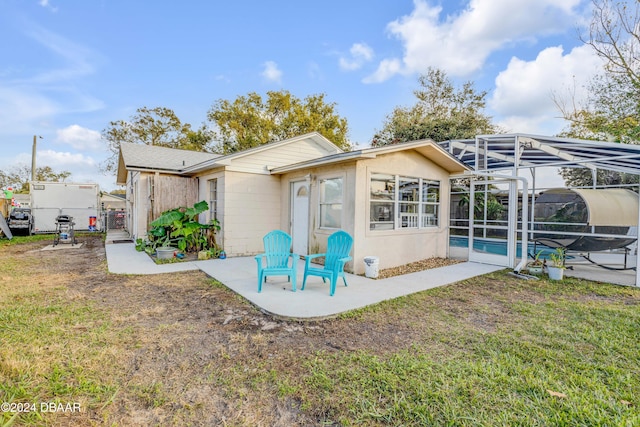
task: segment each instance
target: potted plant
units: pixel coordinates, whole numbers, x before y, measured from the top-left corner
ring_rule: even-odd
[[[532,274],[543,274],[544,262],[540,257],[543,252],[544,251],[540,250],[536,254],[533,261],[529,263],[528,262],[527,268],[529,273]]]
[[[548,265],[547,268],[550,279],[555,280],[563,280],[563,273],[565,268],[566,252],[564,248],[558,247],[554,252],[550,254],[551,265]]]

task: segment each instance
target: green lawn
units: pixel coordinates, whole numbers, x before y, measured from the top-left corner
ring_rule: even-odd
[[[384,303],[349,317],[355,322],[389,319],[396,317],[434,323],[429,332],[406,348],[380,355],[376,348],[347,352],[321,352],[302,356],[299,361],[304,368],[299,376],[276,375],[286,385],[281,393],[300,399],[305,409],[316,412],[324,419],[346,425],[383,425],[529,426],[640,426],[640,290],[568,279],[562,282],[538,281],[518,281],[504,273],[497,273],[463,283]],[[522,299],[496,294],[484,294],[481,288],[502,282],[502,290],[522,294]],[[443,309],[438,302],[453,300],[469,303],[470,311]]]
[[[150,425],[253,425],[558,426],[640,426],[640,290],[574,279],[523,281],[501,272],[386,302],[324,321],[300,322],[269,318],[216,282],[197,272],[174,276],[182,296],[161,310],[150,303],[146,311],[123,304],[102,304],[112,294],[125,291],[135,307],[136,293],[161,286],[153,276],[108,276],[103,263],[80,273],[62,275],[55,260],[26,252],[13,255],[13,248],[35,243],[27,238],[22,244],[0,247],[0,403],[80,403],[83,413],[69,414],[0,412],[0,425],[127,425],[142,418]],[[167,320],[184,298],[187,309],[173,320]],[[266,331],[260,328],[260,321],[277,323],[277,329]],[[275,409],[288,411],[287,424]],[[100,289],[91,286],[101,279],[107,284]],[[191,312],[196,320],[185,319]],[[193,390],[208,390],[198,395]]]

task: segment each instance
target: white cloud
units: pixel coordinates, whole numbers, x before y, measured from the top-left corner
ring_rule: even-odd
[[[105,151],[105,145],[101,139],[101,134],[97,131],[85,128],[75,124],[56,131],[56,141],[69,145],[77,150],[86,151]]]
[[[2,114],[0,114],[0,127],[5,129],[10,128],[16,132],[28,132],[37,127],[34,123],[55,114],[61,108],[57,103],[35,90],[29,88],[4,86],[0,85],[0,105],[2,105]]]
[[[324,80],[324,74],[321,67],[320,66],[317,62],[312,61],[307,64],[307,73],[310,79],[315,80]]]
[[[403,45],[404,53],[402,58],[387,58],[382,60],[377,71],[365,80],[369,82],[379,82],[387,79],[396,74],[407,74],[423,72],[429,67],[438,67],[452,76],[464,76],[480,69],[491,53],[509,44],[534,39],[539,36],[567,32],[567,22],[575,22],[578,18],[572,15],[574,9],[580,4],[580,0],[521,0],[517,2],[510,0],[471,0],[465,9],[457,15],[442,17],[442,6],[432,6],[425,0],[414,0],[414,9],[410,15],[404,16],[388,24],[387,30],[391,37],[397,38]]]
[[[55,172],[68,171],[72,173],[71,177],[67,179],[68,182],[89,183],[98,183],[101,189],[108,191],[116,188],[114,176],[106,176],[99,171],[99,162],[91,156],[78,153],[49,150],[38,151],[37,156],[37,166],[50,166]]]
[[[94,182],[100,184],[100,188],[109,191],[116,188],[114,176],[106,176],[99,172],[99,161],[92,156],[64,151],[59,151],[48,149],[37,150],[36,167],[50,166],[55,172],[69,171],[72,175],[66,180],[69,182],[78,182],[83,183]],[[15,167],[26,166],[31,167],[31,147],[29,144],[29,152],[23,152],[16,154],[13,158],[4,157],[0,157],[0,168],[4,170],[10,170]]]
[[[282,71],[278,67],[277,63],[273,61],[268,61],[263,64],[264,65],[264,69],[261,74],[267,81],[278,83],[281,83]]]
[[[47,8],[53,12],[57,12],[58,8],[51,5],[49,0],[40,0],[38,4],[43,7],[46,8]]]
[[[93,111],[103,108],[103,102],[87,94],[76,86],[82,78],[95,72],[94,64],[100,61],[99,56],[90,50],[67,39],[34,24],[25,24],[27,35],[54,55],[42,59],[42,64],[64,62],[61,67],[53,68],[31,75],[13,76],[21,70],[20,67],[5,69],[0,84],[0,102],[3,112],[0,116],[0,128],[10,128],[15,133],[29,132],[49,125],[49,121],[56,115],[71,112],[82,112]]]
[[[22,82],[45,84],[50,83],[59,83],[62,81],[72,81],[85,76],[95,73],[95,63],[102,61],[101,57],[95,52],[58,34],[38,26],[32,25],[26,34],[58,57],[65,60],[65,66],[57,69],[51,69],[31,77],[27,78]]]
[[[80,153],[63,152],[47,149],[49,150],[42,150],[37,152],[37,157],[36,157],[38,165],[44,165],[52,167],[55,170],[62,169],[69,170],[73,169],[78,170],[86,169],[93,170],[97,170],[98,163],[91,157]]]
[[[375,73],[363,79],[363,83],[379,83],[384,81],[401,72],[402,64],[400,60],[396,59],[385,59],[379,64],[378,68]]]
[[[372,60],[374,55],[373,49],[364,43],[354,43],[350,49],[350,57],[340,57],[339,61],[339,65],[341,69],[348,71],[352,71],[361,68],[363,64]]]
[[[507,68],[496,77],[495,85],[496,89],[488,104],[497,113],[499,124],[513,132],[530,132],[550,134],[558,133],[566,123],[559,119],[560,113],[553,99],[566,100],[580,105],[589,96],[585,86],[602,68],[602,63],[589,46],[576,47],[565,55],[562,46],[546,48],[532,61],[526,61],[513,57]],[[575,98],[572,100],[565,99],[570,96]]]

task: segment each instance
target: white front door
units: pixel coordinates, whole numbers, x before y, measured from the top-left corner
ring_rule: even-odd
[[[305,180],[291,183],[291,228],[293,252],[300,255],[304,255],[308,254],[309,215],[309,183]]]

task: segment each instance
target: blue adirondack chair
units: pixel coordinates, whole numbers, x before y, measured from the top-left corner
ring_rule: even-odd
[[[292,237],[285,232],[278,230],[274,230],[265,235],[263,239],[265,253],[260,254],[255,256],[258,266],[258,292],[261,292],[263,282],[266,282],[267,276],[288,276],[288,280],[292,282],[292,291],[296,291],[296,272],[299,256],[291,252]]]
[[[344,271],[344,264],[353,258],[349,254],[353,244],[353,239],[349,234],[344,231],[340,230],[329,236],[327,246],[327,253],[309,255],[305,257],[305,266],[303,282],[301,290],[304,290],[308,276],[321,276],[325,284],[327,277],[330,281],[330,296],[334,295],[338,278],[342,278],[346,287],[347,283]],[[318,257],[325,257],[325,261],[324,266],[317,268],[310,265],[311,260]]]

